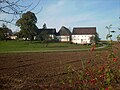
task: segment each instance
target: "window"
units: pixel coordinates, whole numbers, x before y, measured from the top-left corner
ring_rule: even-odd
[[[83,42],[83,39],[81,39],[81,42]]]

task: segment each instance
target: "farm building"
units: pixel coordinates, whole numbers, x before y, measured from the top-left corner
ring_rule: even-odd
[[[12,35],[11,37],[10,35],[10,39],[14,40],[17,39],[17,36]]]
[[[64,42],[70,42],[78,44],[87,44],[96,43],[95,41],[97,32],[96,31],[96,27],[77,27],[73,28],[72,34],[71,31],[69,29],[64,26],[63,25],[57,33],[55,28],[48,28],[47,29],[46,24],[44,24],[43,27],[44,28],[38,29],[37,34],[38,35],[34,37],[34,41],[36,38],[36,40],[40,40],[42,41],[47,40],[51,41],[51,40],[55,41]]]
[[[71,35],[72,40],[71,41],[72,43],[81,44],[90,44],[91,42],[91,37],[95,37],[96,31],[96,27],[75,27],[77,28],[73,28],[72,37]]]
[[[54,28],[45,28],[47,29],[42,28],[44,29],[39,29],[39,32],[38,33],[43,37],[41,38],[46,38],[44,37],[51,39],[51,40],[56,38],[56,29]]]
[[[62,26],[58,33],[57,37],[60,42],[70,42],[71,40],[71,33],[69,29],[63,26]]]
[[[51,40],[56,39],[58,40],[56,41],[65,42],[70,42],[78,44],[91,44],[92,42],[91,43],[92,36],[94,38],[97,32],[96,31],[96,27],[77,27],[73,28],[73,32],[71,33],[69,29],[64,26],[62,26],[58,32],[57,34],[56,29],[52,28],[54,29],[46,28],[39,29],[39,34],[40,32],[41,36],[47,37],[44,35],[49,35],[49,37]]]

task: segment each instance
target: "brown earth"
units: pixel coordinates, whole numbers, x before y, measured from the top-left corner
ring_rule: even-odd
[[[106,59],[108,55],[108,51],[106,50],[103,50],[99,51],[90,51],[72,52],[56,52],[38,53],[18,53],[4,54],[0,54],[0,90],[45,90],[45,88],[49,88],[49,90],[52,90],[48,87],[53,85],[52,89],[57,90],[59,90],[59,88],[58,87],[60,82],[62,82],[62,80],[66,79],[67,71],[69,66],[71,66],[76,70],[83,68],[81,62],[82,64],[81,60],[87,62],[90,60],[94,60],[96,64],[101,65],[106,62],[107,62]],[[120,44],[116,43],[118,44],[114,44],[118,47],[115,50],[116,53],[118,58],[116,66],[120,66]],[[44,88],[43,86],[44,84]]]

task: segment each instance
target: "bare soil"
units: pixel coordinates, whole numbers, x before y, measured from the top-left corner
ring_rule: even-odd
[[[96,63],[97,64],[101,65],[106,62],[107,54],[108,56],[108,52],[107,50],[103,50],[101,51],[90,51],[72,52],[55,52],[37,53],[18,53],[4,54],[0,54],[0,90],[45,90],[45,88],[49,88],[49,90],[59,90],[59,86],[62,81],[62,80],[66,79],[68,65],[74,67],[75,70],[78,70],[82,68],[81,60],[85,61],[94,60]],[[120,66],[120,52],[119,54],[120,48],[120,44],[116,43],[117,49],[115,49],[115,53],[116,51],[118,56],[117,66]],[[50,86],[51,88],[48,87]]]

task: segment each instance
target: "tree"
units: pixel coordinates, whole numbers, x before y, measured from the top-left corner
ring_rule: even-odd
[[[20,31],[22,35],[22,37],[26,38],[26,41],[28,37],[31,41],[32,40],[34,39],[34,36],[36,36],[38,28],[36,25],[37,21],[37,19],[34,13],[29,11],[25,13],[24,13],[20,19],[18,20],[17,20],[16,24],[19,28],[20,26],[21,31]]]
[[[117,37],[118,42],[120,43],[120,33]]]
[[[5,38],[5,34],[3,33],[5,33],[3,28],[0,27],[0,40],[4,40]]]
[[[45,23],[44,22],[42,29],[39,29],[38,32],[37,39],[43,41],[44,42],[48,41],[49,36],[49,32]]]
[[[98,33],[94,33],[96,34],[91,37],[90,38],[90,42],[93,43],[98,43],[100,41],[99,34]]]
[[[45,42],[49,40],[49,32],[46,30],[45,30],[40,33],[40,34],[42,38],[42,42],[43,41]]]
[[[108,31],[108,33],[106,37],[107,41],[109,38],[111,42],[112,40],[112,33],[116,32],[115,31],[111,31],[112,25],[113,24],[110,25],[105,27]]]
[[[95,35],[95,41],[97,44],[100,40],[99,35],[97,32]]]
[[[12,34],[12,30],[10,30],[4,23],[1,28],[0,26],[0,40],[5,40],[9,39]]]
[[[0,0],[0,13],[3,13],[5,15],[9,15],[11,18],[4,20],[5,19],[0,19],[0,22],[12,23],[12,22],[20,16],[22,16],[20,15],[27,11],[31,11],[35,9],[39,4],[41,0],[37,0],[37,3],[36,4],[32,4],[36,1],[33,0],[30,4],[25,5],[21,4],[24,2],[24,3],[28,1],[26,0]],[[40,9],[41,10],[36,13],[38,13],[42,10]]]
[[[47,27],[45,23],[43,25],[43,29],[47,29]]]
[[[120,34],[118,34],[117,39],[120,44]],[[120,28],[117,29],[120,30]],[[119,18],[120,20],[120,17]]]

